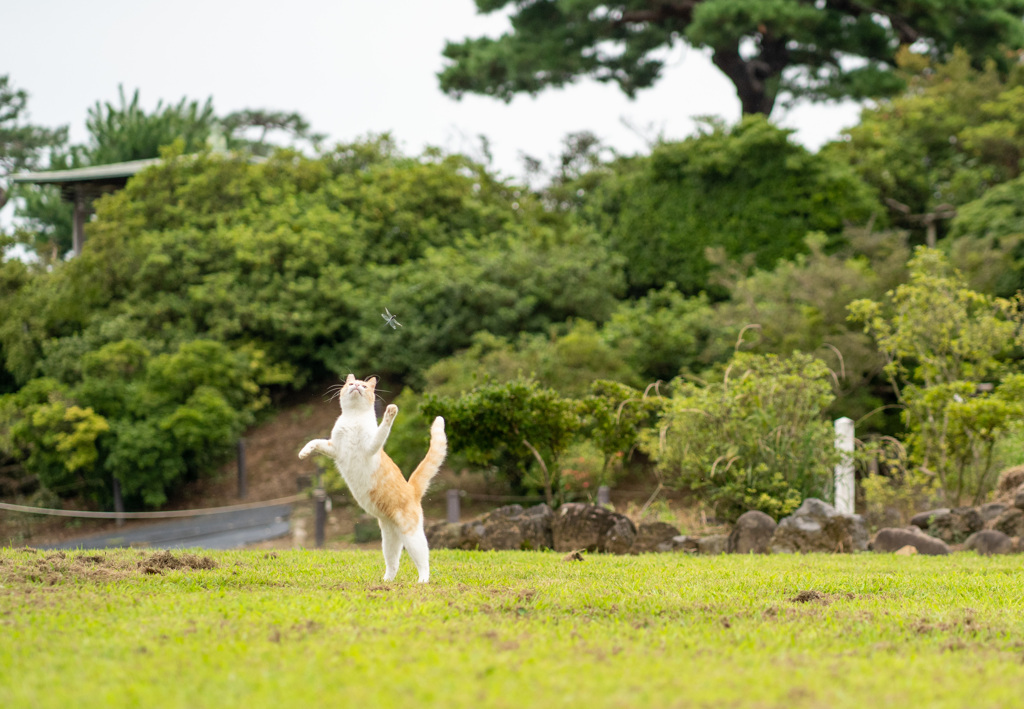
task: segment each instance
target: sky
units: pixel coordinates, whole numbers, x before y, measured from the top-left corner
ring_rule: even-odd
[[[29,91],[29,121],[39,126],[69,125],[71,142],[86,142],[86,110],[98,101],[117,103],[120,84],[129,96],[138,88],[143,109],[151,112],[157,104],[212,97],[218,116],[248,107],[298,112],[332,142],[348,142],[389,130],[406,154],[416,155],[429,145],[482,158],[480,135],[487,136],[495,168],[502,176],[522,180],[524,153],[552,165],[566,134],[588,130],[621,153],[642,153],[655,138],[681,139],[695,132],[694,117],[714,115],[733,123],[741,114],[733,86],[700,50],[681,45],[667,52],[667,68],[659,82],[632,101],[615,86],[584,79],[565,89],[549,89],[535,97],[520,95],[508,104],[488,97],[466,96],[460,102],[441,93],[436,75],[444,64],[444,42],[485,35],[498,36],[510,26],[505,15],[478,15],[473,0],[313,0],[226,2],[219,0],[178,0],[173,3],[115,0],[86,3],[77,0],[36,0],[6,4],[0,41],[0,74],[9,74],[13,85]],[[859,108],[848,103],[828,106],[803,105],[786,112],[777,108],[772,120],[796,131],[796,139],[813,150],[856,123]]]

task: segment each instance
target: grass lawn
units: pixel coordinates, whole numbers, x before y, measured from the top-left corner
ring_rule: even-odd
[[[1024,557],[845,555],[694,557],[668,554],[627,557],[589,555],[580,563],[557,553],[433,551],[431,584],[419,586],[407,556],[396,584],[382,584],[383,562],[379,552],[163,552],[132,550],[62,553],[0,548],[0,707],[385,707],[577,707],[1013,707],[1024,701]]]

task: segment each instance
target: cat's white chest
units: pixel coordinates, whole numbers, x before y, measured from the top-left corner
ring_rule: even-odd
[[[372,514],[376,512],[370,498],[374,474],[380,465],[380,451],[372,451],[377,426],[375,418],[371,412],[368,416],[342,415],[338,418],[332,431],[331,440],[336,467],[348,486],[350,492],[361,507]]]

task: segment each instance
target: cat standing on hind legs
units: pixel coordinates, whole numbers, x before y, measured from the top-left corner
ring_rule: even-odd
[[[406,481],[399,468],[383,450],[398,409],[394,404],[387,406],[381,424],[377,424],[374,408],[376,377],[362,381],[349,374],[339,393],[341,413],[334,425],[330,439],[316,439],[307,443],[299,453],[300,460],[317,453],[331,457],[357,503],[368,513],[377,518],[382,532],[382,545],[386,568],[384,580],[391,581],[397,575],[401,551],[405,548],[417,569],[419,583],[429,582],[429,552],[423,526],[422,498],[445,458],[447,447],[443,418],[437,417],[430,428],[430,442],[427,454]]]

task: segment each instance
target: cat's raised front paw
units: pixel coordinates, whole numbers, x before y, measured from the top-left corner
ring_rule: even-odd
[[[315,451],[317,447],[317,441],[313,440],[306,444],[298,454],[299,459],[305,459]]]
[[[384,414],[384,418],[389,421],[393,421],[398,412],[397,406],[391,403],[386,409]]]

